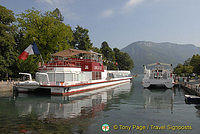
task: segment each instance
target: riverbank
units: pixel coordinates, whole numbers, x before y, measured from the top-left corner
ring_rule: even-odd
[[[12,89],[15,82],[13,81],[1,81],[0,84],[0,92],[12,92]]]

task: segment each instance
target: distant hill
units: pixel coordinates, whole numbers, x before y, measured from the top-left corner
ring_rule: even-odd
[[[122,49],[122,51],[127,52],[131,57],[134,61],[134,67],[133,71],[137,73],[141,73],[143,72],[143,68],[142,65],[144,65],[157,62],[161,62],[173,64],[173,68],[174,67],[179,63],[182,63],[194,54],[200,54],[200,48],[192,44],[178,44],[166,42],[160,43],[151,42],[147,41],[139,41],[131,44]]]

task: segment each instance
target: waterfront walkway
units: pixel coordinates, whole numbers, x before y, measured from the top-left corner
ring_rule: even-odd
[[[182,87],[183,87],[183,89],[193,95],[195,95],[200,96],[200,80],[198,79],[196,80],[190,80],[182,82],[176,82],[176,85],[178,85]]]

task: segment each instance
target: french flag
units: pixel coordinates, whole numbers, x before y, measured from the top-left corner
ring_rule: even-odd
[[[26,60],[27,59],[29,55],[37,54],[41,54],[40,53],[37,46],[35,42],[34,43],[30,45],[22,52],[18,58],[19,59]]]

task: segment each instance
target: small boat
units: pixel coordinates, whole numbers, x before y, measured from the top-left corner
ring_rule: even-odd
[[[18,73],[25,76],[29,79],[28,80],[16,83],[14,87],[13,88],[14,92],[16,90],[19,92],[28,91],[32,91],[38,88],[40,87],[38,86],[40,86],[38,82],[32,80],[32,77],[30,73]]]
[[[20,84],[15,86],[15,89],[20,92],[32,92],[36,91],[40,93],[47,92],[52,95],[70,95],[98,89],[117,85],[125,83],[131,82],[132,76],[130,71],[126,70],[107,70],[106,66],[103,65],[102,55],[98,53],[91,51],[86,51],[73,49],[69,49],[53,54],[51,60],[44,64],[43,66],[39,67],[38,71],[36,74],[35,88],[32,84],[33,82],[31,79],[32,83],[28,82],[23,82],[23,89]]]
[[[191,95],[185,95],[185,100],[186,104],[200,104],[200,97],[199,96]]]
[[[174,80],[172,71],[173,69],[172,70],[172,66],[171,64],[161,63],[155,63],[147,65],[149,68],[148,70],[144,64],[144,77],[142,81],[142,84],[144,88],[149,88],[151,86],[158,86],[156,87],[165,86],[167,88],[172,88],[174,85]]]

